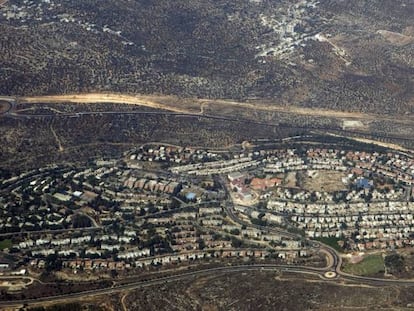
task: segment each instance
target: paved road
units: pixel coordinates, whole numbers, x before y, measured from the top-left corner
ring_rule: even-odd
[[[87,296],[110,294],[127,290],[160,284],[167,282],[172,282],[201,275],[229,272],[255,271],[264,269],[279,270],[292,273],[303,274],[311,274],[319,276],[322,279],[329,281],[324,274],[328,272],[336,272],[338,279],[364,284],[379,286],[388,286],[392,285],[405,286],[414,286],[414,280],[395,280],[356,276],[345,273],[341,271],[342,259],[338,253],[332,248],[321,243],[312,241],[312,246],[327,256],[327,260],[328,266],[324,268],[318,268],[297,266],[275,265],[245,265],[224,267],[185,272],[177,275],[130,283],[111,288],[83,291],[83,292],[57,296],[40,298],[33,300],[25,300],[4,302],[0,302],[0,306],[16,306],[24,304],[32,305],[43,302],[75,300]],[[78,117],[84,115],[101,115],[124,114],[139,114],[146,115],[155,114],[211,118],[226,121],[241,121],[239,120],[217,116],[213,116],[172,112],[145,112],[139,111],[125,112],[121,111],[93,112],[68,113],[58,114],[38,114],[34,115],[13,113],[16,101],[16,99],[11,97],[0,97],[0,100],[6,100],[12,104],[8,113],[9,116],[20,118],[53,117],[57,116]],[[225,209],[229,217],[235,222],[248,227],[253,227],[261,230],[275,233],[290,238],[304,238],[299,235],[295,234],[279,229],[256,225],[245,222],[237,217],[234,213],[234,204],[230,201],[229,205],[226,205]],[[250,121],[250,123],[256,123],[264,125],[270,125],[265,123]],[[4,185],[3,191],[7,189],[9,185]],[[222,186],[226,189],[225,185]]]
[[[63,301],[65,302],[74,301],[81,298],[118,293],[123,291],[130,290],[157,285],[165,283],[175,282],[193,277],[197,277],[202,275],[206,275],[236,272],[257,271],[268,271],[268,270],[285,272],[297,274],[305,274],[317,276],[321,279],[326,281],[335,282],[338,278],[332,279],[325,277],[325,273],[329,271],[330,267],[322,268],[308,267],[302,266],[263,264],[257,265],[244,265],[221,267],[211,268],[194,271],[187,271],[177,275],[160,277],[116,286],[111,288],[88,290],[77,293],[45,297],[34,299],[29,299],[10,301],[0,301],[0,307],[15,307],[23,305],[34,305],[52,301],[57,303]],[[366,284],[378,286],[388,286],[392,285],[405,286],[414,286],[414,281],[404,280],[387,280],[375,278],[364,277],[349,275],[342,273],[340,279]]]
[[[168,276],[135,282],[117,286],[112,288],[108,288],[84,291],[77,293],[45,297],[34,299],[29,299],[10,301],[0,301],[0,306],[5,307],[12,307],[19,306],[24,304],[29,305],[34,305],[52,301],[56,302],[63,301],[67,302],[73,300],[86,297],[108,294],[112,294],[124,291],[166,283],[178,281],[197,276],[221,273],[240,272],[252,271],[269,270],[281,271],[295,273],[302,273],[311,274],[327,280],[324,276],[327,268],[319,268],[296,266],[263,264],[261,265],[244,265],[221,267],[185,272],[178,275]]]
[[[33,305],[45,302],[56,301],[54,302],[76,300],[82,297],[115,293],[147,286],[151,286],[167,282],[171,282],[201,275],[229,272],[238,272],[264,270],[280,270],[286,272],[298,274],[310,274],[315,275],[325,280],[329,280],[325,276],[325,272],[335,271],[338,264],[336,253],[332,252],[329,248],[325,250],[322,245],[314,245],[318,247],[327,255],[333,257],[328,260],[328,266],[323,268],[299,266],[266,264],[256,265],[246,265],[232,266],[213,268],[195,271],[188,271],[178,275],[163,277],[121,285],[113,288],[108,288],[84,291],[79,293],[71,293],[71,294],[40,298],[33,300],[28,299],[17,301],[8,301],[0,302],[0,306],[17,306],[25,304],[29,305]],[[260,229],[273,232],[293,238],[298,238],[300,236],[277,229],[260,226],[256,226],[249,223],[243,223],[233,212],[232,204],[231,206],[226,206],[226,210],[229,216],[236,222],[249,226],[253,226]]]
[[[282,236],[295,239],[303,239],[302,235],[292,233],[281,229],[272,228],[265,226],[256,225],[249,223],[245,222],[239,218],[234,214],[234,206],[233,202],[230,197],[229,191],[226,186],[225,182],[221,178],[219,181],[223,189],[225,189],[226,194],[229,199],[228,201],[228,205],[225,206],[225,210],[228,216],[235,222],[248,227],[253,227],[257,229],[281,235]],[[317,248],[326,255],[328,264],[327,271],[332,271],[338,274],[341,274],[342,259],[338,253],[332,248],[322,243],[316,241],[312,241],[312,245]]]
[[[325,268],[325,272],[335,272],[338,278],[359,283],[381,286],[399,285],[402,286],[414,286],[414,280],[383,279],[363,276],[357,276],[346,273],[341,270],[342,264],[342,258],[336,250],[318,241],[310,241],[311,245],[326,255],[327,261],[327,267]],[[234,221],[240,224],[260,229],[292,238],[304,238],[299,235],[283,231],[284,230],[254,225],[245,222],[238,218],[234,213],[234,206],[230,199],[230,204],[225,209],[229,217]],[[222,180],[221,182],[228,195],[228,192],[224,182]]]
[[[327,128],[316,125],[301,126],[298,124],[292,125],[284,124],[282,125],[276,122],[263,122],[240,118],[228,117],[218,115],[205,114],[203,106],[209,102],[202,102],[200,112],[185,111],[178,109],[179,111],[170,110],[164,107],[153,107],[155,109],[167,109],[161,112],[121,111],[84,112],[53,114],[23,114],[14,112],[14,107],[9,112],[7,116],[17,118],[46,118],[59,116],[74,117],[78,117],[84,115],[120,115],[124,114],[147,115],[164,115],[184,117],[194,117],[233,122],[240,122],[257,125],[283,128],[287,129],[292,128],[299,130],[301,129],[306,130],[332,131],[332,128]],[[397,139],[403,141],[412,141],[412,138],[402,135],[391,134],[393,136],[373,135],[364,131],[348,130],[340,130],[343,135],[348,134],[353,140],[352,135],[362,135],[361,137],[369,136],[374,139],[388,138]],[[253,106],[247,103],[223,102],[227,104],[246,105],[245,109],[256,109],[260,106]],[[123,104],[131,104],[139,106],[152,107],[136,99],[136,102],[123,102]],[[280,113],[303,114],[303,107],[296,111],[285,111],[285,106]],[[19,99],[14,97],[0,97],[13,103],[14,106]],[[55,97],[54,102],[65,102],[64,95],[60,97]],[[397,145],[392,145],[392,148],[404,151],[410,151]],[[411,124],[413,120],[403,119],[399,119],[399,122]],[[376,143],[382,145],[386,144],[389,148],[391,145],[378,141],[370,140],[371,143]],[[106,103],[111,103],[111,99],[102,94],[102,98],[106,98]],[[37,101],[33,101],[29,98],[26,98],[27,103],[40,103]],[[50,103],[52,99],[45,96],[45,104]],[[306,112],[311,114],[317,111],[310,110]],[[122,104],[118,101],[112,101],[112,103]],[[273,106],[270,108],[278,110],[277,107]],[[85,103],[92,103],[88,99]],[[383,117],[384,120],[389,120],[389,118]],[[326,116],[326,110],[322,114]],[[66,101],[72,102],[68,98]],[[98,100],[96,103],[103,102]],[[377,119],[381,116],[375,116]],[[344,116],[340,119],[348,117]],[[26,99],[22,98],[23,102]],[[343,114],[340,112],[333,112],[338,113]],[[371,115],[368,119],[372,117]]]
[[[300,239],[304,238],[301,235],[288,232],[284,230],[270,227],[252,224],[244,221],[237,217],[234,212],[234,204],[232,200],[228,189],[226,186],[226,184],[222,178],[217,179],[221,185],[221,186],[225,191],[227,197],[227,201],[224,207],[227,214],[231,220],[243,226],[255,228],[266,232],[269,232],[281,235],[281,236],[296,239]]]

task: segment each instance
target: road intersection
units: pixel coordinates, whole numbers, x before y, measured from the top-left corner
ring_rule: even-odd
[[[186,279],[203,275],[210,275],[226,273],[233,273],[249,271],[278,271],[300,275],[310,275],[317,276],[321,281],[328,282],[349,282],[374,286],[414,286],[414,280],[383,279],[370,277],[352,275],[341,271],[342,261],[342,257],[336,250],[320,242],[314,241],[306,241],[311,248],[323,254],[326,258],[326,267],[319,268],[317,267],[290,265],[264,264],[237,265],[220,267],[208,268],[198,270],[184,271],[176,275],[161,276],[145,280],[135,281],[128,283],[106,288],[90,290],[55,296],[47,296],[35,299],[28,299],[9,301],[0,301],[0,307],[14,307],[24,305],[37,305],[46,302],[63,302],[73,301],[88,296],[95,296],[112,294],[145,287],[153,286],[164,283],[175,282]],[[255,225],[240,219],[235,212],[234,203],[229,199],[225,206],[225,211],[230,219],[234,222],[244,226],[258,229],[290,238],[305,240],[303,236],[278,228],[266,226]],[[184,115],[190,114],[180,111],[170,111],[163,112],[118,112],[114,111],[104,112],[91,112],[65,113],[58,115],[79,117],[84,114],[108,114],[131,113],[149,114],[152,113]],[[15,107],[18,99],[10,97],[0,97],[0,101],[7,101],[11,106],[3,113],[15,117],[46,117],[49,115],[40,115],[22,114],[15,112]],[[34,278],[20,277],[20,279],[30,279],[31,283],[40,281]],[[0,276],[0,280],[12,279],[14,278]],[[223,189],[227,189],[225,183],[222,179],[221,182]],[[204,104],[201,113],[204,117]],[[226,196],[230,197],[228,191]],[[92,228],[89,230],[96,230],[96,228]],[[199,116],[197,113],[192,115]]]

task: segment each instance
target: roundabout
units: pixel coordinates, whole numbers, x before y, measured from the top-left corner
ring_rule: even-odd
[[[324,276],[327,279],[335,279],[337,277],[337,273],[333,271],[329,271],[325,273]]]

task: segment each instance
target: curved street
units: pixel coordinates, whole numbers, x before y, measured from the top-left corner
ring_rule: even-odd
[[[177,275],[163,276],[129,283],[107,288],[82,291],[81,292],[52,296],[48,296],[35,299],[29,299],[9,301],[1,301],[0,306],[5,307],[15,307],[23,305],[39,305],[45,302],[62,302],[75,301],[80,298],[118,293],[139,288],[152,286],[160,284],[178,281],[203,275],[212,275],[216,274],[252,271],[278,271],[288,273],[310,275],[317,276],[321,281],[330,282],[346,281],[359,284],[363,284],[375,286],[389,286],[393,285],[406,286],[414,286],[414,280],[402,280],[384,279],[351,275],[341,271],[342,259],[340,255],[332,248],[317,241],[308,241],[313,249],[315,249],[324,254],[326,258],[327,266],[322,268],[306,266],[285,265],[271,264],[258,264],[229,266],[210,268],[192,271],[185,271]],[[271,227],[254,225],[246,222],[237,217],[234,211],[233,203],[230,199],[225,207],[225,210],[231,220],[247,227],[252,227],[292,238],[303,238],[302,236]],[[23,277],[33,282],[40,281],[34,278]],[[12,279],[9,277],[0,277],[0,279]],[[225,190],[227,188],[223,185]]]
[[[221,273],[231,273],[238,272],[267,270],[278,271],[295,274],[300,274],[317,276],[322,281],[331,282],[346,281],[359,284],[363,284],[375,286],[390,286],[394,285],[403,286],[414,286],[414,280],[385,279],[353,275],[346,273],[341,270],[342,262],[342,258],[338,252],[332,248],[320,242],[316,241],[306,240],[311,248],[323,254],[326,258],[326,267],[321,268],[306,266],[285,265],[271,264],[262,264],[240,265],[210,268],[191,271],[184,271],[177,275],[163,276],[129,283],[107,288],[91,290],[87,290],[79,292],[55,296],[50,296],[34,299],[29,299],[10,301],[0,301],[0,307],[14,307],[24,305],[35,305],[44,302],[63,302],[73,301],[86,296],[96,296],[117,293],[139,288],[151,286],[164,283],[173,282],[203,275],[211,275]],[[225,182],[221,178],[219,181],[227,195],[227,199],[224,205],[224,209],[228,217],[234,222],[243,226],[257,229],[289,238],[305,240],[303,236],[295,233],[289,232],[281,228],[257,225],[240,219],[235,212],[234,204],[229,193]],[[140,111],[124,112],[111,111],[103,112],[89,112],[67,113],[58,114],[59,116],[76,117],[89,114],[155,114],[188,115],[226,120],[230,119],[226,117],[204,115],[204,109],[205,103],[202,103],[200,114],[174,109],[168,109],[162,112],[144,112]],[[18,99],[10,97],[0,97],[0,101],[7,101],[11,106],[2,114],[17,118],[26,118],[55,116],[56,114],[45,115],[27,114],[21,114],[14,111]],[[34,282],[42,282],[35,278],[23,276],[8,277],[0,276],[0,280],[6,281],[15,279],[24,280],[22,279],[30,280],[30,284]],[[100,228],[86,228],[85,230],[95,230]],[[4,190],[6,192],[8,184],[6,182]],[[63,102],[66,98],[58,99]],[[38,102],[37,100],[31,101],[26,102]],[[33,174],[43,175],[38,172]],[[53,100],[57,100],[54,96]]]
[[[311,274],[319,277],[324,280],[328,281],[329,279],[325,277],[326,268],[320,268],[297,266],[264,264],[256,265],[244,265],[210,268],[196,271],[184,272],[178,275],[160,277],[131,283],[103,289],[89,290],[80,292],[55,296],[51,296],[34,299],[29,299],[10,301],[0,301],[0,306],[5,307],[14,307],[24,305],[35,305],[44,302],[56,302],[74,300],[88,296],[94,296],[118,293],[124,291],[171,282],[179,281],[185,279],[202,275],[206,275],[219,273],[242,272],[250,271],[271,270],[295,273],[300,273]]]

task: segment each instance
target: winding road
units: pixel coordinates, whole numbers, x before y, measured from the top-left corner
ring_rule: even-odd
[[[0,301],[0,307],[18,307],[24,305],[29,306],[40,305],[46,302],[54,302],[55,303],[75,301],[82,298],[119,293],[130,290],[184,280],[189,278],[215,274],[230,273],[252,271],[277,271],[296,274],[304,274],[318,276],[322,281],[331,282],[335,282],[339,280],[344,280],[359,284],[363,284],[377,286],[388,286],[392,285],[405,286],[414,286],[414,281],[408,280],[390,280],[350,275],[344,273],[340,271],[340,266],[341,260],[335,261],[331,267],[320,268],[303,266],[286,265],[266,264],[240,265],[211,268],[193,271],[188,271],[178,274],[180,275],[165,276],[144,280],[102,289],[88,290],[80,292],[54,296],[50,296],[33,299],[26,299],[11,301]],[[327,272],[332,272],[333,269],[340,274],[327,277]],[[337,254],[333,253],[334,259]]]
[[[191,271],[184,271],[177,275],[163,276],[115,286],[114,287],[84,291],[80,292],[54,296],[50,296],[34,299],[27,299],[11,301],[0,301],[0,307],[18,307],[24,305],[35,306],[47,302],[56,302],[54,303],[75,301],[82,298],[119,293],[135,289],[178,281],[194,277],[205,275],[212,275],[220,273],[230,273],[252,271],[277,271],[295,274],[315,275],[323,281],[329,282],[348,281],[353,283],[370,285],[375,286],[388,286],[392,285],[405,286],[414,286],[414,280],[399,280],[383,279],[351,275],[341,271],[342,258],[334,249],[319,242],[311,241],[312,247],[325,254],[327,258],[327,266],[322,268],[307,266],[284,265],[272,264],[262,264],[242,265],[218,267]],[[231,204],[225,208],[229,217],[234,221],[240,224],[265,230],[286,236],[292,238],[304,238],[299,235],[272,228],[252,225],[241,220],[234,214]],[[31,277],[31,281],[35,280]]]
[[[358,113],[349,113],[333,111],[325,111],[296,107],[283,107],[268,105],[256,105],[249,103],[240,103],[225,101],[201,101],[199,106],[200,112],[195,109],[197,103],[188,109],[177,105],[171,105],[155,101],[153,97],[145,96],[131,96],[116,94],[82,94],[76,95],[30,97],[17,99],[12,97],[0,97],[0,100],[7,101],[11,104],[9,109],[4,114],[13,117],[22,118],[60,116],[77,117],[90,114],[167,114],[182,116],[206,117],[224,120],[234,121],[234,119],[221,116],[212,116],[204,114],[210,105],[219,105],[257,110],[281,112],[328,117],[370,120],[374,118],[378,120],[377,116]],[[327,266],[322,268],[303,266],[268,264],[241,265],[210,268],[200,270],[186,271],[176,275],[165,276],[123,284],[108,288],[91,290],[55,296],[51,296],[34,299],[27,299],[11,301],[0,301],[0,307],[17,307],[23,305],[37,305],[47,302],[63,302],[74,301],[87,296],[94,296],[118,293],[134,289],[182,280],[203,275],[210,275],[220,273],[229,273],[251,271],[272,270],[298,274],[309,274],[319,277],[322,281],[331,282],[346,281],[359,284],[365,284],[375,286],[414,286],[414,280],[383,279],[351,275],[341,271],[342,257],[332,248],[317,241],[309,241],[313,249],[318,250],[327,257]],[[40,103],[44,104],[51,103],[114,103],[131,104],[164,110],[164,112],[120,111],[90,112],[62,113],[46,115],[34,114],[21,114],[16,111],[16,106],[19,102],[24,103]],[[241,220],[234,212],[233,202],[229,200],[225,207],[225,211],[231,220],[242,225],[281,235],[288,238],[303,239],[300,235],[272,227],[255,225]],[[382,116],[379,119],[390,120],[390,117]],[[401,122],[413,122],[412,119],[405,119]],[[223,181],[222,188],[227,189]],[[96,230],[95,227],[89,230]],[[164,98],[165,102],[169,101]]]
[[[82,94],[59,95],[43,96],[20,97],[18,102],[25,103],[35,104],[39,103],[44,104],[70,103],[87,104],[106,103],[136,105],[182,113],[194,113],[198,110],[198,114],[203,114],[205,110],[214,106],[214,109],[231,108],[237,108],[255,111],[290,113],[298,115],[310,116],[329,117],[343,119],[380,120],[396,121],[394,117],[383,114],[374,114],[358,112],[351,112],[323,109],[306,108],[292,105],[288,106],[282,106],[275,103],[264,103],[238,102],[230,100],[226,100],[192,99],[182,99],[172,96],[161,96],[139,95],[108,93],[86,93]],[[402,117],[398,122],[412,124],[413,120],[411,117]]]
[[[58,303],[64,301],[64,302],[73,301],[81,298],[108,294],[112,294],[134,289],[152,286],[167,283],[179,281],[193,277],[222,273],[228,273],[252,271],[271,270],[286,272],[311,274],[319,277],[324,280],[329,281],[330,279],[325,277],[325,268],[319,268],[282,265],[263,264],[259,265],[243,265],[219,267],[193,271],[187,271],[178,275],[166,276],[116,286],[108,288],[83,291],[81,292],[62,295],[44,297],[33,299],[27,299],[11,301],[0,301],[0,307],[17,307],[23,305],[34,305],[52,301]]]
[[[244,116],[242,112],[237,118],[234,113],[228,114],[231,109],[256,112],[289,114],[299,116],[329,118],[337,119],[339,125],[345,120],[358,120],[364,123],[383,121],[392,122],[392,124],[411,127],[414,123],[413,116],[402,116],[398,118],[382,114],[375,114],[356,112],[348,112],[332,110],[307,108],[295,106],[281,106],[276,103],[263,103],[239,102],[226,100],[182,99],[171,96],[154,96],[105,93],[91,93],[89,94],[61,95],[24,97],[0,96],[0,100],[11,102],[12,106],[5,115],[16,118],[46,118],[59,116],[64,117],[79,117],[89,115],[163,115],[196,117],[233,122],[241,122],[266,126],[277,126],[286,128],[322,130],[325,134],[341,136],[337,133],[328,133],[333,129],[317,125],[308,125],[304,128],[299,124],[292,125],[269,122],[265,122]],[[43,114],[36,114],[24,113],[28,109],[16,110],[17,106],[24,104],[64,104],[62,103],[83,104],[120,104],[151,108],[160,111],[107,111],[61,112],[53,110],[57,113]],[[409,137],[391,132],[389,137],[358,129],[348,130],[342,129],[341,133],[349,135],[351,139],[373,144],[406,152],[412,151],[397,144],[390,143],[388,139],[396,139],[400,141],[413,141]],[[369,136],[370,138],[353,137],[357,135],[364,137]]]

